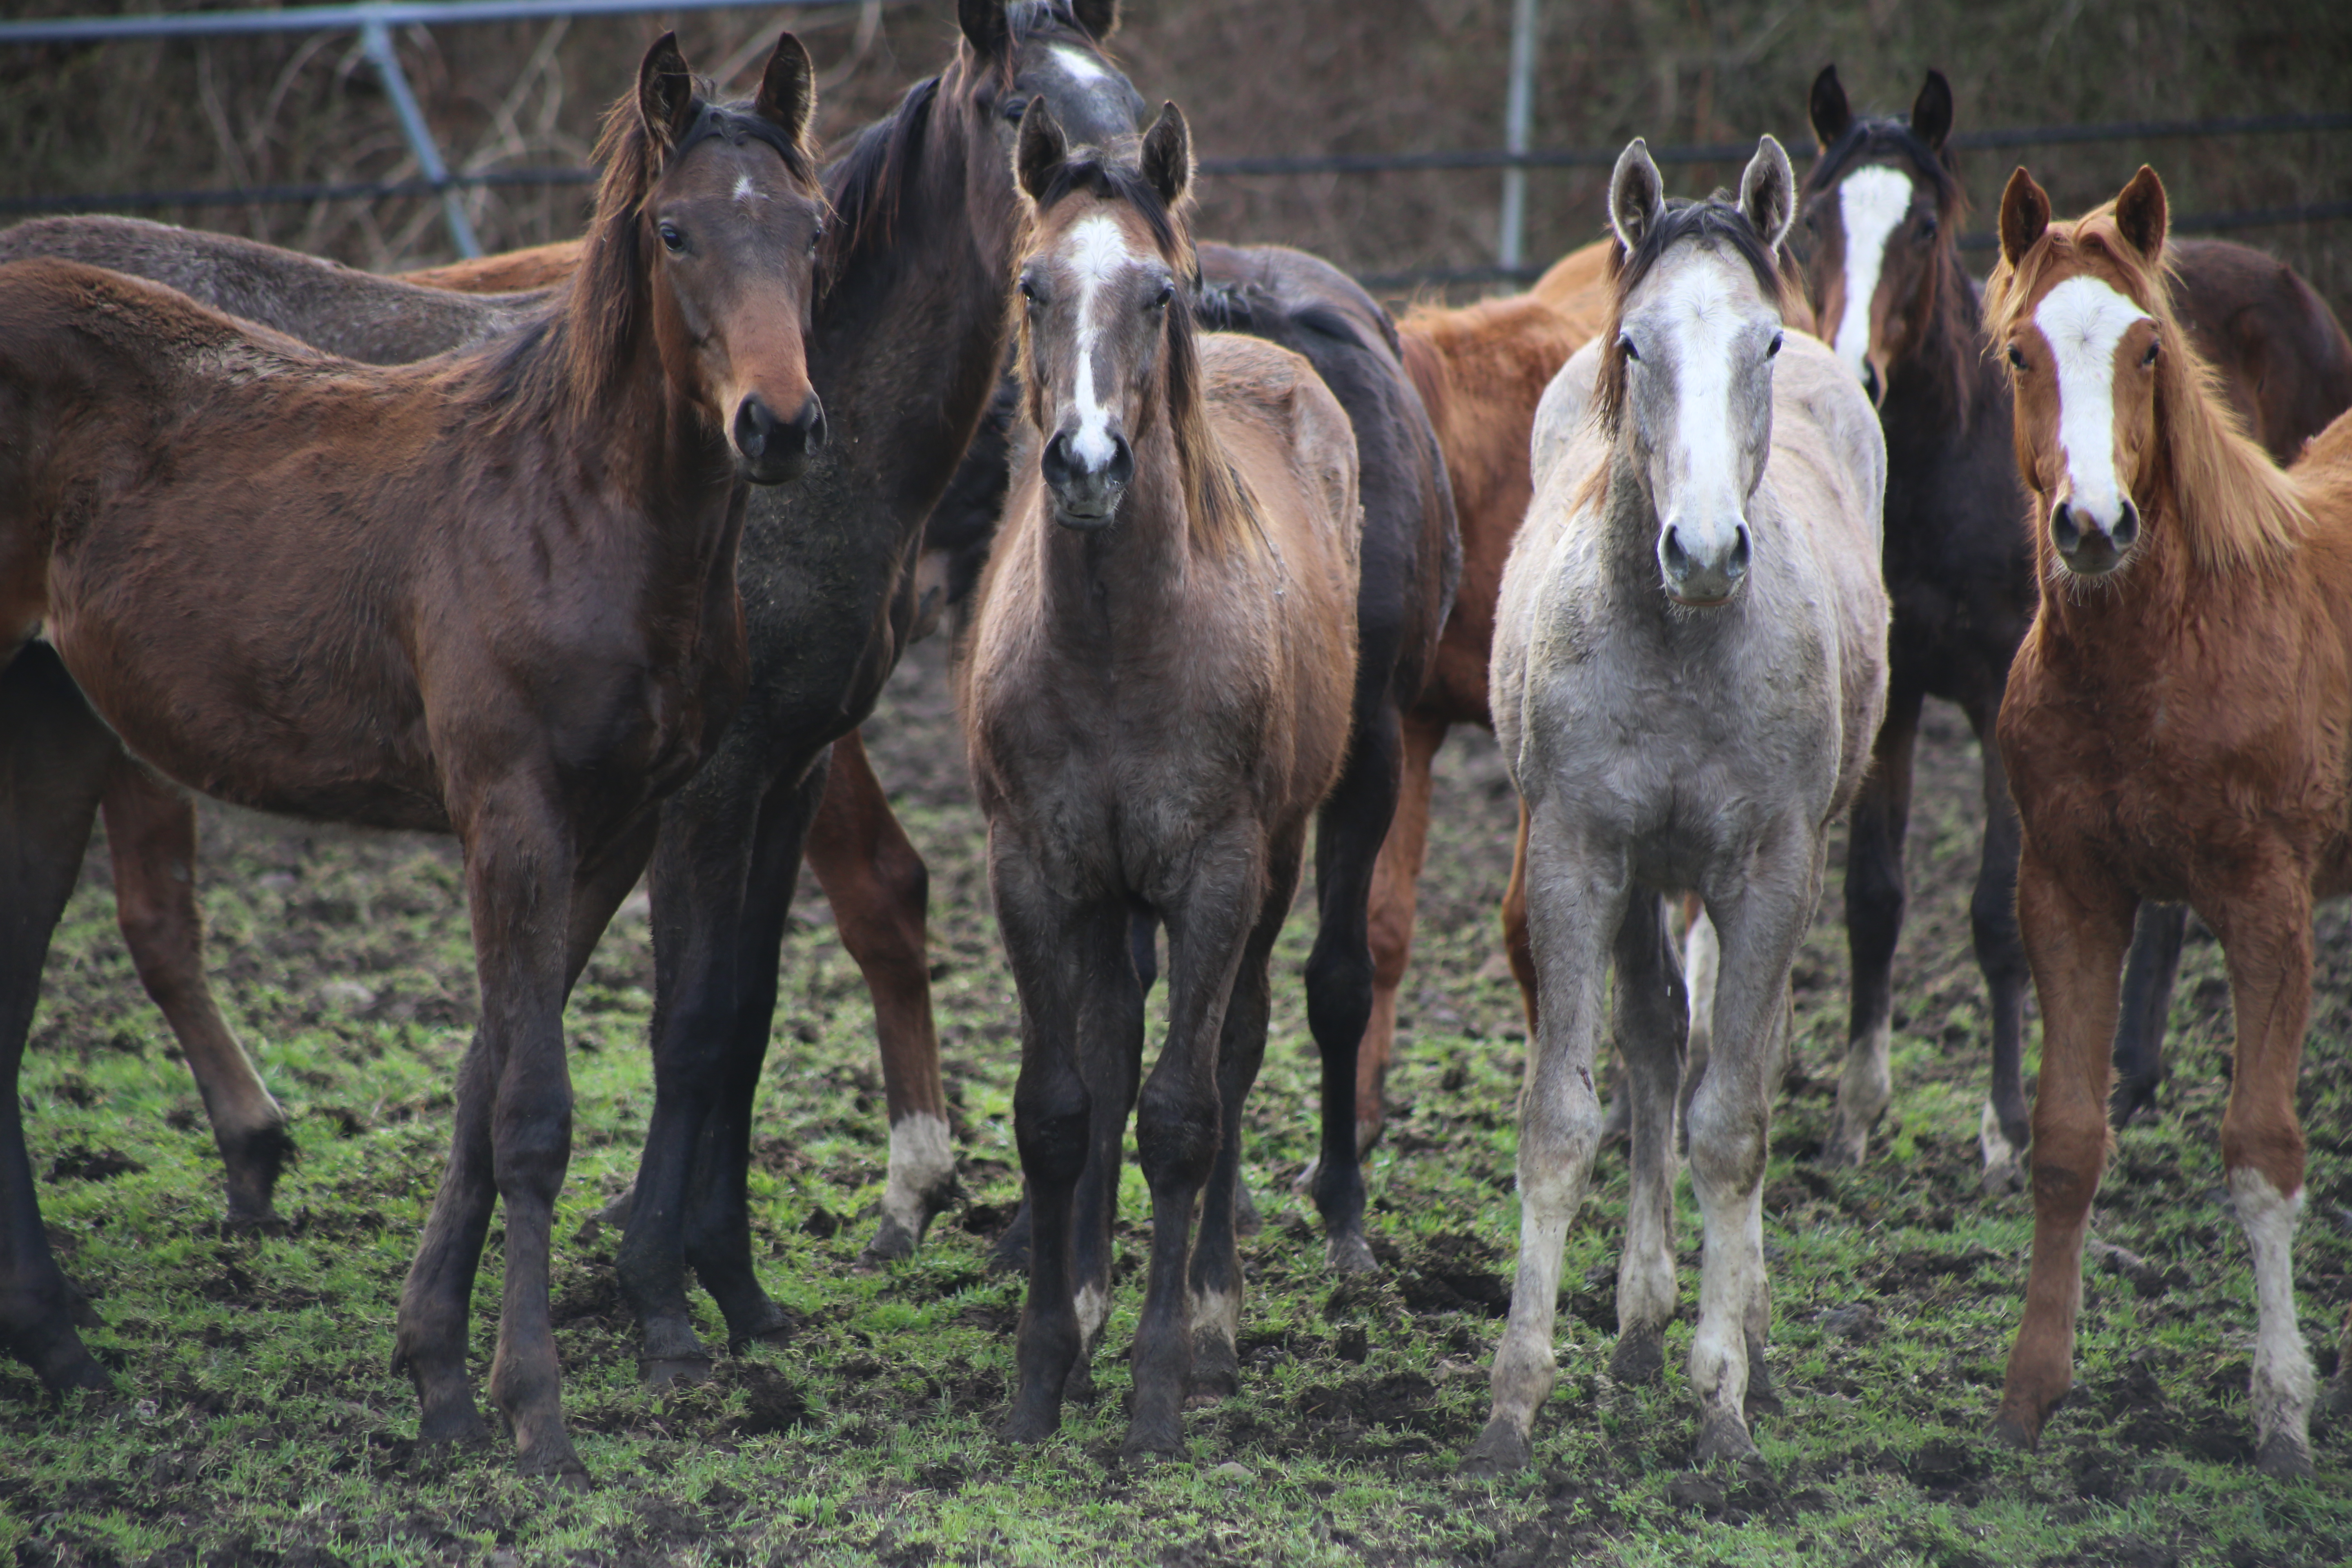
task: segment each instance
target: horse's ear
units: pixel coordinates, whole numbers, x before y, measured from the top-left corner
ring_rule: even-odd
[[[1188,126],[1181,109],[1172,101],[1165,101],[1160,115],[1146,133],[1142,142],[1140,169],[1145,178],[1171,209],[1178,205],[1192,183],[1192,165]]]
[[[964,37],[980,58],[993,60],[1001,58],[1010,46],[1010,30],[1006,0],[958,0],[958,21]]]
[[[754,103],[754,112],[782,128],[795,145],[803,143],[815,107],[813,61],[804,47],[792,32],[782,33],[765,68]]]
[[[1812,84],[1809,105],[1810,119],[1819,146],[1825,150],[1850,128],[1853,118],[1848,100],[1832,63],[1823,67]]]
[[[2150,166],[2144,164],[2116,200],[2116,220],[2121,235],[2147,260],[2154,263],[2159,257],[2167,237],[2168,222],[2168,199],[2160,179]]]
[[[651,141],[665,151],[675,145],[690,126],[696,92],[691,74],[672,31],[661,36],[650,47],[641,62],[638,88],[638,104],[644,129]]]
[[[1953,99],[1948,80],[1939,71],[1929,69],[1921,90],[1915,101],[1911,116],[1911,131],[1933,151],[1940,153],[1953,122]]]
[[[1625,147],[1615,165],[1610,184],[1609,208],[1612,226],[1628,255],[1637,250],[1642,239],[1665,214],[1662,178],[1648,153],[1644,139],[1637,137]]]
[[[2004,190],[2000,208],[1999,231],[2003,258],[2014,268],[2048,227],[2051,213],[2049,197],[2021,165],[2013,174]]]
[[[1756,153],[1742,174],[1738,199],[1739,207],[1769,249],[1777,253],[1793,221],[1795,204],[1795,181],[1791,163],[1780,142],[1767,133],[1760,137]]]
[[[1021,120],[1016,150],[1016,174],[1020,185],[1033,201],[1042,201],[1068,154],[1066,135],[1052,113],[1042,93],[1031,99]]]
[[[1074,0],[1073,13],[1079,25],[1098,43],[1107,41],[1116,30],[1120,20],[1118,0]]]

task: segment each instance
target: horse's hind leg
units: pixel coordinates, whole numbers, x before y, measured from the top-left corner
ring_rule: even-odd
[[[2152,1116],[2157,1110],[2157,1092],[2163,1079],[2162,1046],[2170,997],[2178,975],[2188,916],[2188,906],[2142,901],[2136,921],[2135,937],[2126,966],[2122,1006],[2114,1049],[2116,1080],[2109,1109],[2111,1124],[2119,1130],[2143,1112]]]
[[[1901,929],[1906,897],[1904,851],[1912,784],[1914,751],[1923,696],[1908,684],[1891,688],[1886,713],[1875,742],[1873,762],[1853,807],[1845,887],[1847,927],[1853,973],[1852,1007],[1846,1061],[1832,1121],[1820,1154],[1826,1164],[1859,1164],[1872,1131],[1892,1100],[1890,1049],[1892,964]]]
[[[2308,1478],[2314,1474],[2307,1434],[2316,1377],[2297,1322],[2294,1294],[2292,1244],[2304,1197],[2305,1141],[2294,1106],[2302,1047],[2308,1021],[2312,964],[2311,905],[2300,862],[2280,851],[2267,879],[2245,897],[2204,911],[2228,955],[2237,1035],[2230,1100],[2221,1127],[2222,1157],[2235,1211],[2249,1242],[2256,1284],[2258,1321],[2251,1388],[2261,1470],[2276,1478]]]
[[[1318,931],[1306,971],[1309,1024],[1321,1060],[1321,1136],[1314,1194],[1327,1229],[1327,1264],[1336,1273],[1365,1273],[1377,1268],[1363,1229],[1364,1190],[1358,1142],[1359,1054],[1372,1014],[1374,975],[1368,925],[1370,899],[1379,857],[1397,807],[1401,750],[1397,710],[1384,700],[1359,705],[1364,721],[1353,741],[1346,770],[1320,810],[1316,845],[1316,878],[1319,906]]]
[[[1656,1381],[1664,1371],[1663,1334],[1676,1311],[1675,1195],[1678,1171],[1674,1131],[1690,1008],[1680,967],[1665,926],[1664,904],[1655,892],[1641,889],[1633,898],[1614,944],[1616,1033],[1626,1075],[1619,1095],[1629,1110],[1631,1187],[1617,1288],[1619,1342],[1610,1364],[1612,1377],[1621,1383]]]
[[[1286,852],[1277,847],[1272,881],[1275,895],[1267,900],[1240,964],[1223,1024],[1218,1072],[1221,1131],[1216,1159],[1202,1197],[1201,1229],[1192,1252],[1190,1279],[1192,1360],[1187,1394],[1197,1398],[1224,1397],[1238,1391],[1237,1340],[1244,1283],[1237,1247],[1244,1107],[1263,1062],[1270,1008],[1272,952],[1289,907],[1287,890],[1296,888],[1297,848],[1287,850],[1291,865],[1280,864]]]
[[[1356,1156],[1360,1162],[1377,1146],[1384,1127],[1384,1083],[1393,1053],[1399,993],[1410,959],[1416,915],[1417,884],[1426,852],[1433,758],[1448,731],[1444,721],[1410,712],[1402,719],[1401,763],[1396,803],[1375,864],[1369,903],[1368,938],[1373,970],[1370,1019],[1358,1055]]]
[[[891,811],[856,731],[835,742],[825,788],[803,847],[806,862],[834,910],[841,944],[859,966],[873,999],[890,1131],[888,1173],[877,1231],[860,1254],[858,1267],[866,1269],[914,1254],[933,1215],[954,1201],[957,1183],[928,973],[926,920],[928,870]]]
[[[2024,994],[2029,976],[2017,914],[2016,882],[2021,830],[1995,734],[1998,697],[1969,706],[1968,712],[1980,746],[1986,827],[1971,909],[1974,951],[1988,988],[1991,1029],[1991,1068],[1988,1100],[1979,1122],[1983,1187],[1990,1192],[2011,1191],[2023,1184],[2021,1159],[2030,1130],[2021,1077]]]
[[[223,1015],[205,975],[202,923],[192,877],[196,862],[196,812],[192,800],[124,754],[110,770],[101,806],[114,875],[118,921],[143,986],[175,1033],[197,1085],[226,1168],[230,1226],[250,1228],[274,1220],[273,1187],[283,1166],[296,1151],[284,1111],[269,1094]]]
[[[2074,1323],[2081,1302],[2081,1249],[2109,1137],[2105,1110],[2120,970],[2134,916],[2135,898],[2123,887],[2058,876],[2027,843],[2020,858],[2018,890],[2020,923],[2042,1010],[2042,1064],[2029,1156],[2035,1224],[2023,1318],[2010,1356],[1994,1435],[2012,1446],[2031,1447],[2037,1442],[2047,1414],[2071,1385]]]
[[[1557,1378],[1553,1335],[1561,1257],[1566,1233],[1582,1199],[1602,1119],[1591,1073],[1601,1026],[1606,967],[1612,942],[1629,915],[1630,891],[1622,856],[1587,843],[1541,802],[1533,810],[1528,855],[1529,918],[1541,994],[1539,1030],[1529,1045],[1520,1100],[1517,1185],[1521,1206],[1520,1241],[1509,1317],[1493,1364],[1490,1420],[1462,1462],[1465,1472],[1496,1475],[1526,1467],[1531,1457],[1530,1427]]]
[[[121,753],[112,733],[95,717],[51,649],[35,643],[0,669],[0,1350],[28,1364],[50,1391],[109,1387],[109,1378],[86,1352],[74,1325],[89,1310],[58,1268],[47,1240],[25,1139],[18,1075],[50,936],[72,889],[110,764]]]

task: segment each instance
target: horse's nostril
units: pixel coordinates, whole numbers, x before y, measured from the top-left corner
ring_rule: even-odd
[[[763,455],[777,425],[773,416],[757,396],[748,396],[739,405],[733,430],[735,446],[743,458],[755,460]]]
[[[799,449],[807,454],[814,454],[824,449],[828,433],[827,423],[821,400],[813,392],[788,427],[796,438]]]
[[[2117,521],[2110,532],[2111,539],[2118,550],[2127,548],[2135,542],[2139,526],[2139,517],[2135,504],[2126,499],[2123,504]]]
[[[1864,367],[1863,383],[1867,395],[1874,405],[1883,404],[1884,390],[1878,369],[1875,364],[1866,361]]]
[[[1134,460],[1130,443],[1122,436],[1114,436],[1114,450],[1112,458],[1105,470],[1105,476],[1111,484],[1123,488],[1131,479],[1134,469]]]
[[[1045,483],[1058,490],[1066,486],[1071,477],[1072,469],[1066,433],[1057,432],[1046,444],[1041,457],[1041,472]]]
[[[2053,508],[2051,521],[2051,529],[2053,544],[2061,552],[2071,553],[2080,546],[2082,540],[2081,529],[2074,520],[2070,506],[2062,501]]]
[[[1678,575],[1688,570],[1689,559],[1679,540],[1678,531],[1675,525],[1669,524],[1665,529],[1663,541],[1664,552],[1670,570]]]
[[[1728,575],[1735,580],[1742,576],[1748,566],[1751,550],[1750,532],[1743,522],[1737,529],[1734,547],[1727,564]]]

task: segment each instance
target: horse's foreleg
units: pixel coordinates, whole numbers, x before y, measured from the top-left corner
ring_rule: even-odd
[[[1169,934],[1169,1019],[1166,1043],[1139,1097],[1136,1127],[1139,1161],[1151,1193],[1153,1226],[1148,1282],[1132,1356],[1134,1393],[1126,1452],[1181,1453],[1181,1408],[1189,1375],[1192,1348],[1189,1267],[1195,1206],[1218,1152],[1223,1123],[1218,1074],[1225,1014],[1276,866],[1254,841],[1257,825],[1250,823],[1195,853],[1196,874],[1180,901],[1163,910]],[[1293,851],[1288,886],[1295,891],[1297,859]]]
[[[1187,1393],[1193,1397],[1218,1398],[1236,1393],[1239,1383],[1237,1340],[1244,1285],[1237,1243],[1244,1107],[1263,1062],[1270,1007],[1272,955],[1297,880],[1298,846],[1276,847],[1272,855],[1271,890],[1244,954],[1224,1014],[1217,1072],[1221,1130],[1215,1161],[1202,1202],[1201,1231],[1192,1253],[1190,1279],[1192,1356]],[[1351,1108],[1344,1092],[1338,1100],[1346,1131],[1352,1137]],[[1332,1107],[1327,1071],[1325,1108]]]
[[[1521,1097],[1517,1174],[1521,1210],[1519,1248],[1509,1318],[1494,1360],[1490,1420],[1463,1461],[1465,1471],[1492,1474],[1522,1468],[1531,1458],[1530,1428],[1556,1378],[1553,1334],[1562,1248],[1588,1179],[1602,1119],[1591,1072],[1601,1029],[1609,947],[1627,916],[1631,890],[1622,854],[1584,842],[1574,826],[1557,821],[1558,804],[1538,802],[1531,815],[1528,857],[1528,913],[1540,994],[1537,1032],[1530,1041]]]
[[[1890,689],[1887,711],[1875,742],[1873,760],[1852,811],[1845,888],[1847,926],[1853,973],[1852,1006],[1846,1061],[1821,1158],[1829,1164],[1858,1164],[1864,1156],[1870,1134],[1892,1100],[1890,1046],[1893,960],[1899,937],[1906,899],[1904,852],[1912,785],[1914,752],[1923,697],[1917,689]]]
[[[833,908],[842,945],[859,966],[873,1000],[890,1130],[888,1173],[878,1228],[857,1259],[862,1269],[913,1255],[933,1216],[955,1199],[956,1173],[929,989],[926,928],[928,870],[890,809],[856,731],[835,742],[825,789],[803,847],[807,864]]]
[[[753,1263],[748,1209],[748,1175],[752,1110],[773,1025],[781,951],[803,857],[807,826],[826,785],[823,773],[813,773],[796,784],[780,781],[772,786],[759,816],[734,941],[734,1013],[714,1075],[715,1089],[695,1150],[683,1217],[683,1257],[726,1318],[731,1349],[779,1336],[788,1321],[761,1286]]]
[[[1358,1055],[1356,1156],[1360,1161],[1369,1155],[1381,1138],[1384,1123],[1384,1083],[1393,1054],[1399,994],[1410,959],[1416,916],[1417,885],[1425,856],[1432,793],[1432,766],[1448,729],[1444,720],[1409,712],[1403,719],[1397,802],[1375,863],[1368,911],[1368,937],[1373,969],[1370,1020]]]
[[[1127,922],[1129,966],[1121,967],[1106,937],[1090,931],[1086,989],[1078,1000],[1077,1065],[1087,1089],[1089,1110],[1087,1159],[1070,1201],[1068,1284],[1080,1336],[1078,1354],[1064,1384],[1064,1398],[1091,1402],[1096,1394],[1091,1366],[1109,1315],[1119,1185],[1128,1123],[1137,1097],[1145,1033],[1144,999],[1150,981],[1132,966],[1139,952],[1150,950],[1156,929],[1147,917],[1129,912]]]
[[[1691,1005],[1668,931],[1663,902],[1654,891],[1641,889],[1633,897],[1614,943],[1616,1032],[1626,1071],[1620,1095],[1629,1110],[1631,1187],[1617,1287],[1619,1342],[1609,1366],[1619,1383],[1655,1381],[1664,1372],[1663,1336],[1676,1310],[1675,1194],[1678,1172],[1675,1131]]]
[[[2016,1447],[2034,1446],[2049,1412],[2071,1385],[2074,1331],[2081,1297],[2081,1251],[2108,1140],[2105,1100],[2120,970],[2137,904],[2130,891],[2116,884],[2062,879],[2027,840],[2021,856],[2017,895],[2021,927],[2040,1003],[2043,1040],[2029,1156],[2035,1215],[2032,1263],[2022,1321],[2009,1360],[1995,1435]]]
[[[226,1173],[228,1225],[241,1229],[273,1220],[272,1194],[282,1166],[296,1152],[286,1114],[270,1095],[217,1005],[204,971],[203,927],[193,879],[197,857],[194,802],[125,754],[110,769],[101,806],[114,875],[118,922],[143,986],[174,1032],[199,1089]]]
[[[1353,741],[1346,770],[1319,812],[1315,855],[1319,930],[1306,971],[1309,1024],[1321,1064],[1321,1137],[1313,1194],[1326,1227],[1328,1266],[1337,1273],[1365,1273],[1377,1268],[1363,1229],[1364,1190],[1358,1146],[1360,1054],[1371,1018],[1375,975],[1369,934],[1369,905],[1379,857],[1397,809],[1402,749],[1397,711],[1385,701],[1375,704]]]
[[[1975,955],[1988,987],[1991,1030],[1991,1067],[1989,1096],[1980,1119],[1981,1181],[1987,1191],[2011,1191],[2023,1184],[2022,1155],[2030,1131],[2021,1078],[2024,994],[2029,976],[2016,911],[2016,879],[2021,831],[1996,739],[1998,695],[1967,709],[1979,743],[1986,826],[1970,910]]]
[[[37,643],[0,668],[0,1350],[26,1363],[49,1391],[109,1387],[108,1376],[89,1355],[75,1327],[89,1309],[60,1271],[48,1247],[26,1143],[18,1076],[50,937],[74,885],[109,769],[121,752],[114,736],[91,711],[50,647]]]
[[[2283,1478],[2311,1477],[2308,1428],[2316,1377],[2295,1318],[2292,1251],[2294,1236],[2303,1202],[2305,1145],[2294,1101],[2308,1017],[2312,965],[2310,897],[2299,868],[2288,861],[2244,898],[2204,911],[2223,945],[2230,967],[2236,1037],[2230,1100],[2221,1128],[2221,1153],[2236,1215],[2248,1237],[2256,1282],[2258,1324],[2251,1388],[2258,1440],[2258,1464],[2265,1473]]]
[[[655,1097],[615,1270],[619,1288],[641,1330],[640,1373],[656,1384],[707,1373],[711,1357],[692,1327],[685,1294],[687,1217],[692,1177],[719,1097],[738,1026],[743,917],[765,797],[776,770],[774,759],[759,755],[740,721],[713,758],[662,809],[651,878],[656,1004],[651,1031]]]
[[[992,826],[990,846],[992,891],[1005,950],[1022,1003],[1022,1063],[1014,1092],[1014,1123],[1031,1218],[1028,1290],[1017,1334],[1015,1405],[1002,1431],[1009,1442],[1040,1443],[1058,1429],[1065,1385],[1083,1350],[1085,1334],[1073,1295],[1071,1247],[1073,1197],[1089,1162],[1094,1106],[1080,1053],[1125,1048],[1126,1042],[1083,1040],[1086,997],[1098,984],[1134,973],[1126,948],[1128,912],[1122,904],[1095,909],[1075,906],[1054,890],[1029,854]],[[1140,1030],[1140,1005],[1136,993],[1135,1028]]]
[[[573,946],[574,826],[564,819],[551,790],[530,777],[508,777],[452,803],[466,853],[467,888],[484,1017],[461,1072],[453,1155],[404,1295],[397,1342],[425,1405],[423,1437],[472,1437],[479,1430],[464,1382],[467,1301],[494,1192],[505,1210],[504,1281],[490,1394],[513,1427],[520,1468],[584,1485],[587,1477],[564,1428],[549,1291],[553,1211],[568,1163],[573,1108],[561,1018]]]
[[[1749,1458],[1756,1452],[1748,1420],[1748,1388],[1769,1385],[1760,1367],[1769,1330],[1769,1287],[1762,1245],[1760,1199],[1772,1095],[1781,1073],[1790,968],[1817,900],[1823,847],[1808,824],[1790,820],[1751,858],[1706,893],[1721,947],[1709,1059],[1688,1105],[1686,1139],[1690,1170],[1705,1224],[1699,1317],[1689,1356],[1690,1379],[1701,1410],[1696,1461]]]
[[[2158,1090],[2163,1079],[2162,1047],[2170,998],[2179,970],[2188,916],[2188,906],[2143,901],[2137,918],[2134,941],[2126,966],[2122,1006],[2114,1049],[2116,1079],[2108,1108],[2112,1125],[2119,1129],[2141,1113],[2155,1114]]]

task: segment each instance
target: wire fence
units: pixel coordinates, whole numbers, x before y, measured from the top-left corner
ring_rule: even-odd
[[[354,30],[381,40],[386,27],[734,7],[740,0],[369,0],[359,5],[0,23],[0,47],[146,37],[183,38],[304,30]],[[420,116],[408,129],[423,174],[408,179],[137,191],[68,192],[0,198],[0,216],[439,198],[463,254],[478,254],[457,195],[474,188],[559,187],[592,184],[595,172],[583,167],[525,167],[462,172],[445,167]],[[1621,150],[1613,148],[1505,149],[1202,158],[1199,171],[1218,179],[1253,179],[1479,170],[1549,170],[1610,167]],[[2352,130],[2352,111],[1989,129],[1955,134],[1949,143],[1961,151],[2149,141],[2195,141]],[[2181,215],[2171,225],[2181,233],[2214,233],[2352,220],[2352,199]],[[1376,289],[1528,282],[1540,274],[1540,267],[1485,266],[1369,275],[1362,280]],[[1661,164],[1741,163],[1753,153],[1753,142],[1654,147],[1651,157]],[[376,62],[398,97],[405,85],[387,47]],[[1961,237],[1963,250],[1990,250],[1998,239],[1986,231]],[[861,0],[836,0],[804,9],[856,9]],[[862,0],[865,5],[900,5],[910,0]],[[1783,138],[1790,146],[1803,147],[1808,138]]]

